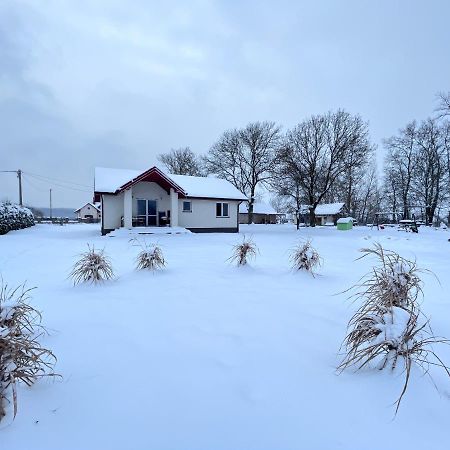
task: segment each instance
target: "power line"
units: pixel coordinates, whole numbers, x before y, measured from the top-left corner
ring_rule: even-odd
[[[92,186],[70,181],[55,178],[33,173],[26,171],[28,172],[24,172],[24,173],[34,177],[39,178],[53,182],[58,182],[66,184],[89,188],[92,189]]]
[[[48,181],[40,178],[37,176],[33,175],[28,172],[26,172],[26,177],[31,177],[37,181],[55,186],[61,187],[61,188],[75,191],[92,193],[93,189],[91,188],[90,190],[77,188],[72,186],[69,186],[58,183],[52,181]]]
[[[43,188],[38,186],[27,177],[29,176],[23,176],[23,178],[26,184],[32,187],[32,188],[41,192],[47,192],[48,189],[47,188]]]

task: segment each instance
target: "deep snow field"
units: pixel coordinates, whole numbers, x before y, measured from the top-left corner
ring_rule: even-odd
[[[450,231],[421,228],[418,235],[387,229],[380,231],[362,226],[343,233],[334,228],[296,229],[291,225],[265,225],[241,226],[241,234],[251,235],[261,251],[250,267],[235,268],[226,261],[241,236],[230,234],[190,234],[147,236],[147,242],[159,241],[168,262],[167,270],[156,274],[134,271],[134,259],[139,249],[131,245],[126,236],[101,237],[98,226],[81,224],[64,226],[42,225],[0,236],[0,274],[12,287],[26,280],[29,287],[36,286],[31,303],[43,313],[43,321],[51,333],[41,341],[59,357],[55,370],[63,376],[62,381],[42,380],[31,388],[19,387],[18,414],[14,422],[4,420],[0,425],[0,449],[11,450],[200,450],[381,449],[450,449],[450,380],[441,369],[431,370],[436,386],[416,368],[397,416],[393,404],[400,393],[403,377],[388,371],[368,370],[337,375],[335,369],[340,360],[339,349],[355,305],[342,293],[369,270],[374,261],[367,258],[357,261],[359,249],[378,242],[404,256],[417,259],[421,268],[432,270],[440,280],[425,274],[423,310],[430,318],[435,334],[450,337]],[[97,286],[72,284],[67,277],[78,254],[87,249],[87,242],[105,250],[113,262],[117,279]],[[290,270],[289,251],[300,238],[311,237],[324,262],[316,277]],[[449,365],[450,347],[442,345],[434,349]]]

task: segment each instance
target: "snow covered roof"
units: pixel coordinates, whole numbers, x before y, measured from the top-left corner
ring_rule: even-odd
[[[201,177],[169,174],[167,176],[184,189],[186,196],[193,197],[222,198],[228,199],[247,200],[247,197],[228,181],[227,180],[214,177]]]
[[[79,211],[86,206],[91,206],[100,211],[101,207],[101,203],[99,202],[94,203],[88,202],[77,209],[73,212],[77,212]]]
[[[334,215],[340,213],[345,204],[344,202],[339,202],[335,203],[325,204],[320,204],[316,207],[315,214],[318,215]]]
[[[168,181],[179,187],[183,192],[184,196],[189,197],[196,197],[226,199],[247,200],[247,197],[226,180],[213,177],[200,177],[181,175],[168,174],[155,167],[151,169],[142,171],[138,170],[111,169],[109,168],[95,168],[95,191],[101,193],[117,193],[126,185],[130,185],[138,179],[148,172],[154,171]]]
[[[140,175],[143,171],[134,170],[114,169],[110,168],[96,167],[95,170],[95,191],[98,192],[111,193],[115,193],[122,186]]]
[[[253,212],[256,214],[280,214],[282,213],[277,213],[273,207],[268,204],[262,202],[258,202],[253,204]],[[247,214],[248,212],[248,202],[244,202],[240,204],[239,209],[239,213],[243,213]]]
[[[341,218],[337,220],[337,223],[349,223],[351,222],[352,224],[354,219],[351,217],[347,217],[345,218]]]

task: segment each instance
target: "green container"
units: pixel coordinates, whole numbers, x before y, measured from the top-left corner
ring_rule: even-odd
[[[353,219],[351,218],[342,218],[337,220],[337,229],[343,231],[351,230],[353,226]]]

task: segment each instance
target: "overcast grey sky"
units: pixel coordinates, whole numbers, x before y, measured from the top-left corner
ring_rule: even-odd
[[[450,90],[450,1],[363,1],[175,1],[154,2],[141,0],[65,1],[0,0],[0,170],[21,168],[25,172],[24,199],[30,205],[47,206],[48,188],[53,187],[55,206],[75,207],[92,197],[85,187],[93,184],[93,167],[98,166],[144,169],[156,164],[156,155],[176,147],[189,145],[195,152],[204,153],[224,129],[242,126],[251,121],[273,120],[288,128],[310,115],[341,107],[368,120],[373,141],[377,144],[414,118],[421,119],[433,113],[436,92]],[[0,174],[0,199],[17,200],[17,183],[13,174]],[[30,177],[26,173],[78,183],[80,191],[63,188],[58,181],[49,182]]]

